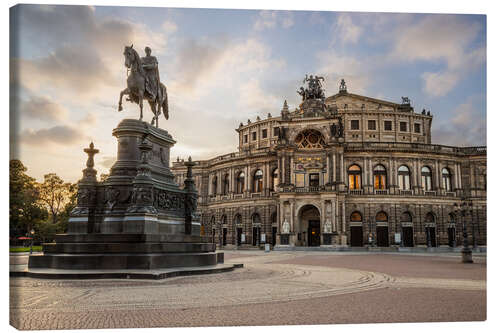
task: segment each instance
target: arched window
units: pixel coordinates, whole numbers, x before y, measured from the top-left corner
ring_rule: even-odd
[[[380,165],[375,166],[373,173],[374,175],[374,188],[380,190],[386,189],[386,181],[387,177],[386,170],[384,166],[379,164]]]
[[[454,213],[449,213],[449,223],[454,224],[456,223],[456,218]]]
[[[421,181],[424,191],[431,191],[432,189],[432,174],[430,168],[426,166],[423,166],[421,170]]]
[[[298,134],[296,138],[295,137],[295,142],[299,148],[313,149],[316,148],[322,148],[326,145],[325,144],[323,137],[321,133],[315,130],[309,129],[311,130],[306,130]]]
[[[229,174],[225,174],[223,180],[223,194],[226,195],[229,193],[229,184],[230,186],[229,178]]]
[[[353,212],[350,217],[350,221],[353,222],[361,222],[362,220],[362,215],[360,213],[356,211],[357,212]]]
[[[262,192],[263,186],[263,174],[262,170],[258,169],[259,170],[255,171],[253,181],[253,192]]]
[[[357,165],[354,164],[349,167],[348,170],[349,184],[349,188],[350,190],[354,190],[361,189],[361,183],[362,179],[361,174],[361,168]]]
[[[410,213],[408,212],[404,212],[401,216],[401,222],[412,222],[412,217]]]
[[[443,168],[442,171],[442,179],[443,189],[448,192],[451,191],[451,174],[448,168]]]
[[[236,180],[236,193],[241,194],[243,193],[245,184],[245,176],[244,172],[240,172],[237,177]]]
[[[377,213],[375,218],[376,222],[386,222],[388,221],[388,217],[386,213],[382,211],[381,211]]]
[[[242,223],[242,219],[240,214],[236,214],[234,218],[234,223],[237,225]]]
[[[435,222],[435,218],[433,213],[430,212],[426,214],[425,221],[427,223],[433,223]]]
[[[215,195],[217,194],[217,183],[218,181],[217,176],[214,176],[212,180],[212,194]]]
[[[254,213],[252,216],[252,223],[255,224],[259,224],[261,222],[260,217],[260,215],[258,213]]]
[[[227,224],[227,219],[226,215],[222,215],[221,220],[221,224]]]
[[[410,171],[408,167],[405,165],[403,165],[398,168],[398,181],[399,189],[402,190],[409,190],[410,188]]]
[[[275,212],[274,211],[271,215],[271,222],[273,225],[277,223],[277,213]]]
[[[279,179],[279,175],[278,168],[275,168],[272,173],[272,189],[270,190],[275,191],[279,190],[278,189]]]

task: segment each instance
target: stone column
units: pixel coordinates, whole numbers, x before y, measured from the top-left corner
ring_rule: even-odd
[[[438,160],[435,160],[435,178],[434,176],[435,182],[434,187],[435,191],[439,194],[441,186],[440,185],[440,181],[439,183],[440,177],[440,164]]]
[[[345,234],[346,232],[346,224],[345,207],[345,202],[340,203],[342,204],[342,233]]]
[[[340,160],[340,180],[345,186],[345,171],[346,173],[344,166],[344,158],[343,153],[341,153],[339,158]]]
[[[331,207],[330,207],[332,223],[332,230],[333,232],[337,232],[338,228],[337,227],[337,207],[336,202],[335,200],[331,200]]]
[[[331,153],[332,159],[332,178],[334,183],[337,182],[336,175],[336,151]]]
[[[418,165],[418,161],[416,159],[413,161],[413,165],[414,171],[412,174],[413,178],[412,183],[413,183],[414,193],[417,194],[418,192],[418,188],[417,190],[418,185],[417,176]]]

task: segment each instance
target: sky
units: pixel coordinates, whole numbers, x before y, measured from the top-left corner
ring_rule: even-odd
[[[55,172],[65,180],[74,182],[81,178],[86,159],[83,149],[92,141],[101,152],[95,157],[98,173],[107,173],[116,157],[116,140],[110,133],[123,118],[139,118],[138,106],[124,101],[124,111],[117,112],[119,94],[126,86],[123,46],[132,44],[142,56],[147,45],[158,59],[161,80],[168,88],[170,119],[160,118],[160,125],[177,140],[170,157],[205,159],[237,150],[238,139],[235,130],[241,122],[279,114],[285,98],[292,110],[301,102],[296,91],[306,73],[326,77],[326,96],[336,94],[341,77],[345,79],[349,92],[400,103],[402,96],[409,96],[417,113],[424,107],[434,115],[432,135],[433,143],[459,146],[486,145],[486,15],[361,13],[342,12],[199,9],[79,6],[19,5],[11,9],[10,67],[10,101],[11,117],[11,158],[19,158],[28,168],[28,173],[39,180],[48,172]],[[145,106],[145,121],[151,120],[150,106]]]

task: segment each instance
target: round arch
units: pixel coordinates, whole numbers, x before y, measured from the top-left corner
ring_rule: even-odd
[[[315,129],[309,128],[311,129],[305,129],[300,132],[295,136],[294,141],[298,148],[307,149],[323,149],[326,145],[323,134],[319,131]]]
[[[321,210],[316,204],[308,203],[301,205],[298,211],[297,217],[298,221],[297,246],[321,246]]]

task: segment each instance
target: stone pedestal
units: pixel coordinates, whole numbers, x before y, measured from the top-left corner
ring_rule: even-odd
[[[93,157],[98,151],[91,146],[84,151],[90,156],[83,177],[79,184],[77,206],[73,211],[69,221],[68,234],[57,235],[55,244],[44,244],[44,256],[30,256],[28,267],[32,269],[43,269],[82,270],[97,270],[166,269],[174,267],[188,267],[209,266],[223,263],[223,254],[215,252],[216,248],[209,237],[200,236],[200,221],[196,213],[197,194],[192,177],[192,161],[187,162],[188,174],[183,190],[174,181],[174,177],[169,168],[170,149],[175,142],[168,132],[138,120],[124,119],[112,133],[118,140],[118,149],[117,160],[110,170],[110,176],[102,183],[96,181],[96,173],[93,167]]]

